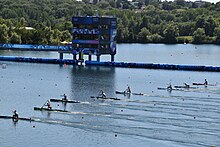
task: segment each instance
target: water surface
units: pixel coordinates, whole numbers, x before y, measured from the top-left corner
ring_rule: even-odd
[[[14,108],[18,111],[20,116],[36,118],[37,122],[18,121],[16,124],[12,120],[0,119],[0,143],[1,147],[8,147],[16,145],[17,147],[30,146],[34,147],[43,146],[51,147],[58,146],[65,146],[69,147],[76,146],[125,146],[129,147],[138,146],[166,146],[164,147],[189,146],[198,147],[211,145],[220,146],[220,86],[211,86],[205,87],[201,86],[196,89],[169,92],[165,90],[158,90],[157,87],[166,87],[170,82],[173,85],[183,85],[184,81],[190,84],[194,82],[204,82],[205,77],[211,84],[220,83],[220,74],[217,72],[205,72],[161,70],[118,68],[90,66],[63,66],[51,64],[20,63],[14,62],[2,62],[1,60],[0,64],[6,64],[6,69],[0,67],[0,115],[11,115]],[[197,46],[191,45],[165,45],[119,44],[115,61],[166,63],[182,64],[219,65],[219,47],[212,45]],[[65,113],[58,112],[34,111],[35,106],[41,107],[49,98],[60,98],[64,93],[71,99],[81,101],[81,104],[72,104],[52,103],[53,108],[69,110],[69,112]],[[3,51],[0,55],[11,55],[44,57],[58,57],[57,53],[9,52]],[[121,99],[120,101],[108,100],[98,100],[90,98],[90,96],[97,96],[101,88],[110,97],[116,97]],[[138,93],[145,93],[144,96],[133,95],[129,96],[119,95],[114,94],[116,90],[124,91],[127,85],[131,87],[132,91]],[[102,56],[101,60],[109,60],[110,56]],[[70,58],[70,54],[65,56]]]

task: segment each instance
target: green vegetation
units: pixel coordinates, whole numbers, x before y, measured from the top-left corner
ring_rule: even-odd
[[[117,35],[117,42],[122,43],[185,43],[207,43],[220,44],[220,2],[215,4],[204,2],[203,3],[187,2],[183,0],[177,0],[174,2],[161,2],[154,0],[140,0],[133,3],[126,0],[111,0],[90,5],[89,0],[83,0],[81,3],[74,0],[18,0],[14,1],[10,0],[0,0],[0,43],[11,43],[34,44],[59,44],[63,41],[71,41],[71,33],[72,25],[71,21],[72,17],[77,15],[86,16],[86,15],[93,16],[97,14],[97,13],[102,16],[109,15],[117,17],[118,24]],[[26,26],[34,28],[35,29],[27,29]]]

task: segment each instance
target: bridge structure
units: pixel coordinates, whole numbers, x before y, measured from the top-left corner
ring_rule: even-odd
[[[82,60],[78,60],[76,56],[78,55],[73,50],[71,44],[69,45],[62,45],[58,46],[54,45],[46,45],[28,44],[0,44],[0,50],[4,50],[19,51],[27,51],[40,52],[44,51],[51,52],[57,52],[58,54],[58,58],[53,59],[49,58],[40,58],[26,57],[8,56],[0,56],[0,60],[3,61],[8,61],[25,62],[44,63],[52,63],[59,64],[57,63],[64,64],[76,64],[81,63],[81,65],[83,61]],[[66,53],[71,54],[73,55],[73,59],[64,59],[64,56],[62,56]]]
[[[56,59],[37,58],[25,57],[7,56],[0,56],[0,60],[12,61],[16,61],[21,62],[21,61],[26,62],[34,62],[53,63],[65,63],[76,64],[84,62],[84,59],[82,58],[82,54],[88,55],[89,57],[89,61],[92,61],[91,54],[88,53],[88,50],[81,50],[81,54],[79,54],[74,48],[73,50],[72,44],[64,45],[58,45],[60,46],[52,45],[46,45],[28,44],[0,44],[0,50],[22,51],[27,51],[40,52],[44,51],[51,52],[57,52],[58,54],[58,58]],[[72,60],[68,59],[64,59],[64,55],[65,53],[70,54],[74,55],[73,56]],[[77,55],[79,55],[78,59],[77,56]]]
[[[29,44],[0,44],[0,50],[9,50],[26,51],[38,51],[36,52],[42,51],[46,51],[57,52],[59,55],[59,59],[62,60],[63,58],[63,54],[66,53],[72,54],[73,53],[72,48],[72,46],[70,45],[63,45],[59,46],[51,45],[45,45]]]

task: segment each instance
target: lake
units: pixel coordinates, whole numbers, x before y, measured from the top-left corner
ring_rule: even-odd
[[[6,68],[0,68],[0,115],[12,115],[12,111],[16,109],[21,117],[33,117],[37,122],[21,121],[16,122],[6,119],[0,119],[0,147],[9,147],[13,146],[20,147],[30,146],[35,147],[43,146],[50,147],[72,146],[83,147],[93,146],[100,147],[119,147],[124,146],[128,147],[139,146],[137,147],[147,146],[180,147],[191,146],[195,147],[220,146],[220,85],[220,74],[216,72],[183,71],[173,70],[161,70],[107,67],[89,66],[79,66],[48,64],[24,63],[10,62],[0,61],[0,67],[6,66]],[[139,44],[119,44],[117,47],[117,54],[114,61],[153,63],[188,64],[197,65],[212,65],[219,66],[220,60],[220,47],[213,45],[189,45]],[[64,92],[70,100],[76,100],[82,102],[76,104],[50,103],[54,109],[68,110],[66,113],[60,112],[35,111],[33,107],[41,107],[49,98],[61,98]],[[0,51],[0,56],[7,55],[54,58],[58,57],[58,53],[48,52]],[[166,90],[157,90],[158,87],[166,88],[170,82],[173,85],[182,85],[187,82],[196,89],[188,89],[174,90],[170,92]],[[97,96],[102,89],[108,97],[116,97],[122,100],[103,100],[91,98],[89,96]],[[146,95],[125,95],[115,94],[115,90],[124,91],[128,84],[131,88],[132,92],[139,93],[143,93]],[[206,78],[210,84],[218,84],[215,86],[193,86],[193,82],[203,83]],[[102,55],[100,61],[109,61],[111,57]],[[65,55],[64,58],[72,58],[71,55]]]

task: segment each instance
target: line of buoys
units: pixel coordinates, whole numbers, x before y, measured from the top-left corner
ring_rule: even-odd
[[[141,63],[123,62],[109,62],[91,61],[87,61],[89,60],[85,61],[85,65],[90,65],[109,66],[119,67],[136,68],[157,69],[177,70],[181,70],[200,71],[210,71],[219,72],[220,70],[220,66],[206,66],[192,65],[188,65],[170,64],[163,64],[145,63]],[[57,59],[43,58],[25,57],[7,56],[0,56],[0,60],[3,61],[9,61],[22,62],[41,63],[63,64],[65,65],[69,64],[73,65],[77,65],[78,63],[78,61],[77,60],[65,59]]]
[[[39,63],[44,63],[59,64],[77,64],[77,60],[63,59],[58,59],[42,58],[26,57],[9,56],[8,56],[0,56],[0,60],[3,61],[8,61],[23,62]]]
[[[108,62],[90,61],[85,61],[86,66],[87,65],[91,65],[108,66],[121,67],[136,68],[140,68],[155,69],[159,69],[176,70],[182,70],[199,71],[210,71],[219,72],[220,70],[220,66],[206,66],[192,65],[188,65],[170,64],[163,64],[145,63],[138,63],[120,62]]]

